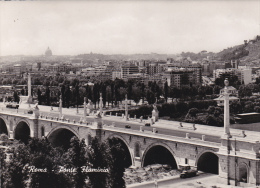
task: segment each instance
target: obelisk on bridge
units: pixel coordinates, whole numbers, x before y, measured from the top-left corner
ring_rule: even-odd
[[[231,137],[230,132],[230,119],[229,102],[229,95],[230,95],[228,91],[228,87],[229,83],[228,79],[226,78],[224,82],[225,85],[223,94],[224,98],[224,136],[226,136],[230,138]]]
[[[31,86],[31,73],[28,73],[28,84],[27,82],[28,86],[28,99],[27,103],[31,104],[32,103],[32,99]]]
[[[127,93],[125,96],[125,118],[127,122],[128,120],[128,104]]]
[[[62,96],[60,94],[59,105],[59,118],[62,118]]]
[[[100,114],[102,117],[103,115],[103,104],[102,93],[100,93],[100,102],[99,106],[100,110],[99,108]]]

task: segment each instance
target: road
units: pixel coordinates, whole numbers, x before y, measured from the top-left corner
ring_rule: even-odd
[[[191,187],[189,188],[196,187],[200,187],[201,185],[200,183],[206,184],[210,183],[214,184],[211,186],[214,186],[215,182],[210,180],[215,179],[219,176],[214,174],[201,173],[195,177],[188,178],[184,179],[182,179],[178,177],[173,177],[172,179],[160,180],[156,183],[158,183],[158,188],[162,188],[185,187]],[[154,182],[148,182],[146,183],[140,183],[140,185],[136,184],[127,186],[127,188],[155,188],[155,186]],[[202,187],[204,187],[203,185]]]
[[[140,126],[143,126],[143,129],[146,131],[150,131],[151,133],[153,129],[152,125],[151,127],[144,126],[144,124],[132,123],[131,121],[127,121],[123,122],[121,118],[121,122],[118,116],[118,120],[120,121],[110,120],[106,120],[109,118],[104,118],[103,121],[104,124],[111,125],[114,123],[115,127],[124,128],[125,128],[125,125],[130,125],[132,130],[140,130]],[[164,128],[160,128],[156,127],[156,131],[157,130],[159,134],[163,134],[173,136],[181,137],[185,138],[188,131],[182,130],[170,129]],[[216,143],[220,143],[221,141],[219,136],[207,135],[205,141],[215,142]],[[67,115],[67,114],[63,116],[67,119],[79,121],[82,116],[83,115]],[[190,137],[195,138],[201,139],[203,134],[200,133],[190,132]],[[46,116],[47,115],[56,116],[57,118],[58,114],[59,113],[53,112],[51,114],[47,112],[42,112],[41,114]],[[94,121],[94,117],[87,116],[87,122],[92,122]]]

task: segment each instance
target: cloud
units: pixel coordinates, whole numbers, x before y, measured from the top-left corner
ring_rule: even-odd
[[[55,2],[43,1],[45,2],[23,2],[25,3],[14,2],[11,4],[0,2],[0,38],[1,42],[0,47],[0,55],[18,54],[35,55],[43,54],[46,48],[50,46],[53,52],[58,55],[67,54],[73,55],[92,52],[103,53],[148,53],[152,52],[163,53],[179,53],[183,51],[189,51],[198,52],[202,50],[213,51],[219,51],[227,47],[239,44],[245,39],[252,38],[259,33],[260,16],[255,16],[259,14],[259,1],[253,1],[246,2],[238,1],[201,1],[197,2],[189,1],[185,2],[175,1],[148,1],[136,1],[132,2],[128,1],[100,1],[102,2],[87,1],[67,2],[69,1]]]

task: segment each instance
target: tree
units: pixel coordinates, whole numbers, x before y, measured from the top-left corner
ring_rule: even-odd
[[[16,90],[15,92],[14,90],[13,98],[14,96],[14,102],[20,103],[19,102],[19,97]]]
[[[65,166],[69,168],[73,168],[72,167],[76,169],[76,173],[71,173],[73,187],[82,188],[86,186],[87,172],[82,170],[85,168],[90,166],[88,166],[87,150],[85,142],[83,139],[81,140],[74,136],[71,140],[70,143],[70,147],[64,156],[65,156],[66,165]]]
[[[170,96],[172,99],[172,103],[173,101],[173,99],[176,98],[180,98],[181,92],[180,94],[180,89],[176,87],[171,87],[170,90]]]
[[[157,101],[159,100],[162,92],[159,86],[156,82],[154,82],[155,86],[155,93]]]
[[[260,106],[255,106],[254,109],[254,111],[259,113],[260,111]]]
[[[103,107],[106,107],[106,102],[107,100],[106,95],[107,97],[106,92],[106,85],[104,84],[103,83],[101,87],[102,97],[103,103]]]
[[[215,107],[213,106],[209,106],[207,110],[208,112],[208,114],[214,114],[215,111]]]
[[[141,90],[140,88],[135,86],[134,88],[133,86],[133,96],[132,97],[135,103],[138,104],[140,100],[142,95]]]
[[[91,168],[96,169],[104,169],[108,168],[108,161],[109,147],[107,147],[107,144],[100,142],[99,141],[97,137],[91,139],[91,143],[89,148],[87,151],[88,161],[90,165]],[[108,187],[107,184],[108,173],[98,173],[92,172],[94,173],[88,173],[89,182],[89,186],[93,188],[97,188]]]
[[[3,187],[4,177],[3,173],[5,170],[5,165],[6,167],[5,160],[5,156],[6,158],[5,153],[3,149],[0,149],[0,187]]]
[[[114,99],[115,95],[114,97],[115,91],[115,86],[113,81],[110,85],[111,89],[110,87],[111,92],[111,96],[112,108],[114,104]]]
[[[234,86],[235,87],[241,85],[241,84],[238,80],[238,76],[234,75],[230,73],[224,73],[222,74],[221,74],[219,78],[216,78],[215,83],[217,85],[221,87],[224,87],[224,81],[227,77],[228,78],[229,84],[230,86]]]
[[[23,144],[18,144],[9,149],[9,154],[10,152],[13,156],[11,160],[7,164],[6,162],[6,167],[4,173],[4,187],[9,188],[17,187],[20,188],[26,187],[26,182],[29,178],[29,175],[26,169],[28,166],[30,159],[30,154],[28,148],[28,147]]]
[[[99,96],[99,86],[97,82],[95,85],[94,83],[92,95],[93,103],[95,104],[95,108],[96,108],[96,104],[98,100]]]
[[[40,106],[42,103],[42,99],[41,92],[40,88],[38,88],[37,92],[38,102]]]
[[[235,114],[242,113],[242,106],[240,102],[241,101],[236,100],[234,101],[230,101],[230,112]]]
[[[111,87],[107,86],[106,89],[106,99],[109,106],[110,102],[111,104],[113,100],[112,97]]]
[[[50,90],[48,86],[46,86],[45,96],[46,104],[49,105],[50,105]]]
[[[114,91],[115,97],[115,105],[119,104],[118,103],[119,100],[120,102],[120,96],[119,89],[117,85],[115,85],[114,89],[115,87],[115,93]]]
[[[215,107],[214,115],[215,117],[219,117],[220,115],[221,113],[222,115],[222,110],[223,112],[222,108],[218,107]]]
[[[66,105],[68,109],[70,105],[71,92],[69,84],[68,86],[67,84],[65,92],[65,95]]]
[[[67,174],[60,172],[59,173],[60,167],[61,166],[65,166],[66,162],[62,159],[64,151],[60,148],[54,148],[51,144],[47,139],[47,138],[42,139],[32,138],[28,144],[28,148],[30,155],[29,167],[35,167],[39,169],[45,169],[47,170],[43,173],[35,173],[29,172],[30,178],[30,187],[39,188],[44,188],[48,187],[57,188],[63,187],[67,188],[72,187],[70,178]]]
[[[127,89],[127,94],[130,100],[131,98],[132,100],[132,87],[133,83],[129,81],[128,80]]]
[[[117,138],[111,138],[107,140],[110,151],[110,155],[107,155],[111,158],[108,158],[109,162],[109,167],[110,173],[109,171],[110,177],[110,187],[115,188],[125,188],[125,182],[123,178],[125,169],[126,168],[125,164],[127,164],[125,152],[119,139]]]
[[[149,88],[146,92],[146,98],[148,103],[150,104],[154,104],[156,100],[155,95]]]
[[[21,94],[22,95],[26,94],[25,93],[24,87],[23,89],[22,87]]]
[[[166,101],[167,104],[168,94],[168,89],[169,91],[168,86],[167,80],[164,85],[164,97]]]
[[[189,110],[187,115],[191,116],[189,117],[195,118],[197,114],[199,111],[197,108],[192,108]]]
[[[79,101],[79,96],[80,98],[79,93],[79,87],[78,83],[76,83],[75,90],[75,94],[76,102],[75,100],[76,104],[77,109],[78,109]]]
[[[145,91],[145,87],[144,83],[141,83],[141,93],[142,103],[144,104]]]
[[[60,91],[62,96],[63,106],[64,108],[65,106],[65,85],[63,84],[61,84],[61,91]]]

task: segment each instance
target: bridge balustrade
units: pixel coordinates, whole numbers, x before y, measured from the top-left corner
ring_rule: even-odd
[[[128,134],[136,135],[146,137],[150,137],[164,140],[175,141],[192,144],[196,145],[196,144],[205,146],[219,148],[221,144],[219,143],[207,141],[201,139],[189,137],[188,139],[183,137],[173,136],[158,133],[151,135],[150,133],[153,131],[142,131],[138,130],[128,129],[117,127],[108,126],[104,126],[103,129],[106,130],[110,131],[123,133]],[[189,134],[188,132],[187,134]],[[205,140],[205,137],[204,138]]]

